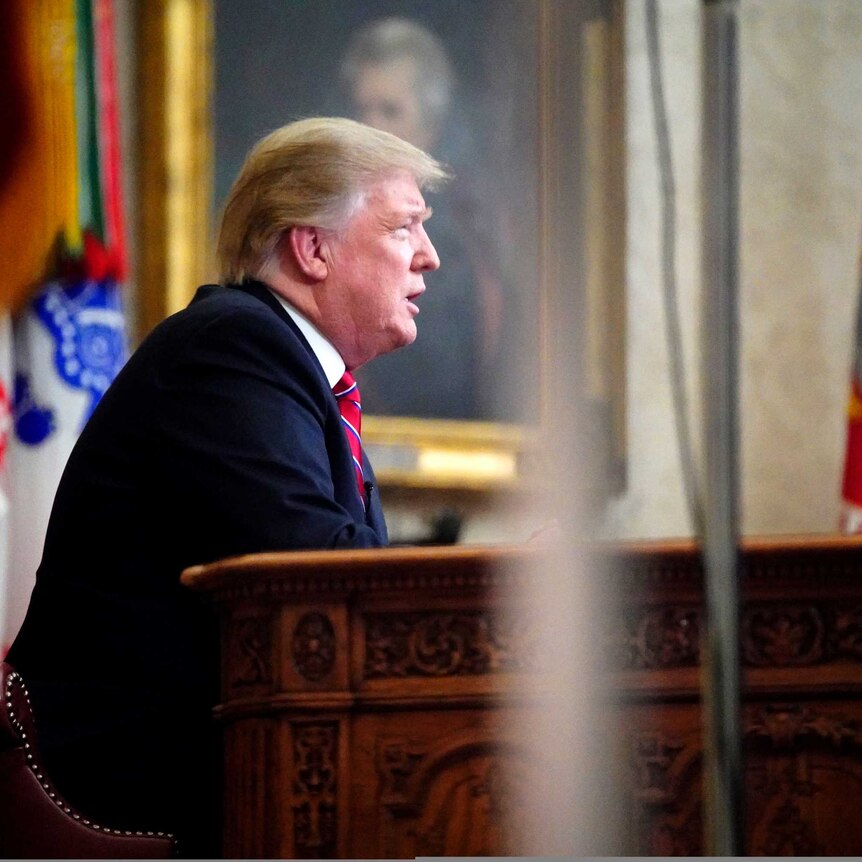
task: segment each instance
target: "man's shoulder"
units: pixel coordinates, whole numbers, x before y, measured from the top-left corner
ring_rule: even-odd
[[[294,330],[284,315],[263,297],[232,286],[227,287],[216,284],[207,284],[198,288],[190,303],[185,308],[162,321],[154,331],[168,338],[174,337],[187,338],[196,332],[201,332],[211,328],[240,331],[250,328],[257,332],[270,330],[291,340],[288,333]]]
[[[199,287],[188,306],[180,314],[186,313],[190,316],[220,315],[225,309],[238,310],[245,309],[253,313],[264,314],[268,312],[272,313],[276,310],[265,299],[261,292],[253,292],[234,285],[206,284]]]
[[[199,288],[188,306],[160,323],[141,347],[148,353],[155,353],[173,364],[196,360],[199,353],[209,357],[213,348],[225,355],[234,351],[246,356],[254,354],[262,361],[268,359],[282,366],[294,368],[300,366],[315,369],[317,364],[312,351],[296,325],[264,288],[258,290],[256,284],[250,288],[207,284]]]

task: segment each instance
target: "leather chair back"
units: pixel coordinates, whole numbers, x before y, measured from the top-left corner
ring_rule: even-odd
[[[70,807],[57,792],[41,765],[38,752],[36,730],[26,687],[22,678],[7,662],[0,664],[0,833],[0,858],[67,858],[90,859],[102,858],[125,859],[141,858],[148,859],[170,858],[175,855],[175,841],[170,834],[122,831],[94,822]]]

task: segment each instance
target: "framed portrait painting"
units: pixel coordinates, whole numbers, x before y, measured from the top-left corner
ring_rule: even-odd
[[[249,149],[260,137],[294,119],[311,116],[347,116],[394,133],[434,155],[453,175],[449,184],[425,197],[434,214],[425,226],[442,262],[438,271],[426,273],[415,344],[374,360],[357,372],[365,409],[364,435],[381,481],[410,487],[506,488],[527,470],[548,406],[546,394],[548,326],[555,290],[548,279],[567,278],[580,297],[577,339],[584,344],[583,391],[599,405],[602,422],[622,427],[613,406],[620,396],[607,382],[618,378],[621,351],[604,338],[597,351],[590,347],[590,329],[607,333],[620,309],[621,271],[602,250],[621,227],[616,209],[624,208],[618,171],[600,166],[614,157],[613,123],[621,135],[620,91],[621,11],[615,0],[560,4],[551,0],[362,0],[159,0],[140,13],[141,41],[149,46],[141,64],[143,215],[141,268],[144,329],[185,303],[201,279],[214,277],[211,250],[219,209]],[[575,200],[559,201],[560,188],[568,188]],[[152,233],[163,235],[163,248],[153,248]],[[561,208],[576,216],[560,226]]]

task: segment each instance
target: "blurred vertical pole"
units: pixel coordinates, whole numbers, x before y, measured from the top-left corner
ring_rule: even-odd
[[[607,673],[603,672],[606,581],[586,553],[595,497],[605,492],[600,458],[596,457],[595,404],[591,401],[588,326],[601,341],[601,314],[590,313],[585,252],[588,248],[601,260],[601,241],[586,234],[603,226],[585,223],[585,209],[594,199],[585,185],[589,177],[607,195],[607,184],[600,184],[603,171],[587,154],[598,149],[603,131],[583,128],[587,117],[601,119],[604,100],[603,78],[609,47],[608,0],[542,0],[538,5],[539,225],[539,272],[542,309],[542,429],[547,460],[541,469],[541,490],[533,504],[543,520],[556,519],[561,529],[537,544],[536,557],[523,572],[522,615],[533,614],[539,624],[530,636],[530,653],[540,658],[518,693],[525,707],[513,720],[519,748],[532,753],[528,781],[516,770],[510,780],[519,793],[518,816],[523,823],[524,841],[512,850],[519,855],[574,857],[614,855],[622,849],[620,799],[615,783],[620,768],[616,755],[621,745],[608,704]],[[595,91],[584,93],[588,82]]]
[[[705,723],[704,753],[705,842],[707,854],[718,856],[743,855],[743,780],[740,721],[737,390],[738,201],[739,197],[737,74],[737,0],[704,0],[703,148],[704,384],[704,410],[706,478],[704,545],[707,634],[703,658]]]

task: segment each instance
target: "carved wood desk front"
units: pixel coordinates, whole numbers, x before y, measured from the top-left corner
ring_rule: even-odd
[[[506,809],[502,761],[529,769],[529,756],[506,736],[513,686],[533,669],[524,649],[530,633],[503,611],[496,588],[530,565],[528,548],[454,548],[254,555],[191,569],[182,576],[186,585],[210,592],[222,617],[223,699],[216,712],[224,728],[226,779],[225,854],[230,858],[408,858],[425,856],[533,853],[517,843],[517,813]],[[842,538],[788,537],[747,541],[743,549],[742,645],[747,837],[749,855],[859,855],[862,851],[862,820],[856,815],[862,792],[862,541]],[[606,625],[614,728],[621,741],[619,807],[628,835],[619,852],[634,855],[699,855],[703,852],[701,789],[702,732],[699,675],[703,612],[700,559],[689,541],[596,547],[595,576],[608,577],[616,597]]]

